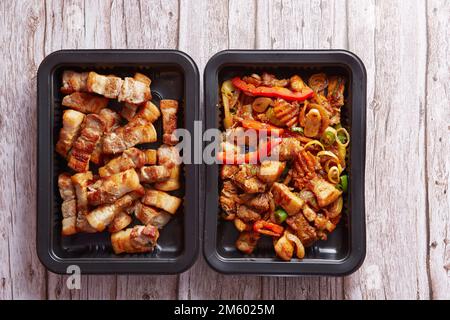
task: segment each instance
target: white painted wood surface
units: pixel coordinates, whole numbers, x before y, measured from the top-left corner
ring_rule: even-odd
[[[161,298],[206,299],[274,299],[393,299],[450,299],[450,41],[450,2],[446,0],[382,1],[326,0],[222,0],[116,1],[108,0],[86,1],[22,1],[0,1],[1,79],[0,90],[0,208],[0,299],[22,298],[45,299],[153,299]],[[195,60],[201,73],[207,61],[215,52],[229,48],[267,49],[342,48],[352,50],[364,61],[368,76],[366,191],[367,229],[367,258],[361,269],[351,276],[339,278],[314,277],[294,278],[220,275],[209,268],[201,256],[191,269],[178,276],[83,276],[81,290],[67,290],[65,277],[47,272],[38,261],[35,249],[36,171],[36,71],[41,60],[52,51],[70,48],[171,48],[185,51]]]

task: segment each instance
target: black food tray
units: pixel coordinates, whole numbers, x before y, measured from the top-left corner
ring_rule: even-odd
[[[305,259],[292,259],[289,263],[276,258],[271,239],[264,237],[259,241],[257,248],[251,255],[244,255],[234,247],[238,234],[233,224],[219,218],[219,197],[220,187],[219,170],[220,166],[216,164],[207,166],[206,171],[206,196],[204,239],[203,253],[210,266],[221,273],[271,275],[345,275],[353,272],[364,262],[366,242],[365,233],[365,213],[364,190],[366,119],[366,70],[360,59],[350,52],[341,50],[266,51],[261,50],[229,50],[218,53],[209,60],[204,72],[206,128],[223,128],[221,109],[217,106],[220,102],[220,86],[222,82],[235,76],[242,76],[266,71],[283,78],[297,73],[305,79],[311,74],[324,71],[327,75],[343,75],[347,80],[345,93],[346,103],[342,110],[342,121],[349,130],[351,136],[349,161],[347,169],[349,176],[349,192],[344,197],[344,216],[338,226],[328,237],[328,241],[319,241],[306,250]]]
[[[63,71],[69,69],[79,71],[93,70],[101,74],[114,74],[121,77],[132,76],[138,71],[151,77],[153,101],[157,106],[162,98],[179,100],[178,127],[194,132],[194,122],[199,116],[199,76],[196,64],[189,56],[177,50],[66,50],[55,52],[46,57],[41,64],[38,71],[38,179],[37,214],[37,252],[42,263],[50,270],[57,273],[66,273],[68,266],[73,265],[80,267],[82,273],[125,273],[170,274],[182,272],[190,267],[194,262],[198,253],[199,195],[198,188],[200,172],[198,166],[189,164],[183,165],[182,188],[173,194],[184,199],[183,205],[169,223],[161,232],[157,247],[152,253],[115,255],[112,250],[110,236],[107,232],[95,234],[78,234],[68,237],[61,237],[61,201],[57,183],[58,175],[65,171],[70,172],[64,159],[53,151],[62,125],[62,108],[61,103],[63,96],[60,92]],[[158,142],[146,146],[156,148],[162,143],[162,122],[161,118],[154,124],[158,134]],[[108,106],[114,110],[114,101]],[[185,187],[185,181],[189,181],[189,188]]]

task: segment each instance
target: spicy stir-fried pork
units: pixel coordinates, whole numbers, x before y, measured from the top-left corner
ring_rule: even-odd
[[[342,127],[340,113],[345,101],[345,79],[337,75],[329,76],[323,73],[313,74],[305,81],[298,74],[282,79],[267,73],[237,77],[223,82],[221,88],[224,132],[220,150],[217,157],[222,164],[220,175],[222,183],[219,200],[223,219],[233,222],[240,234],[236,242],[236,248],[246,254],[251,254],[257,247],[257,243],[262,236],[272,237],[275,253],[281,259],[287,261],[294,257],[302,259],[305,255],[305,249],[319,240],[327,240],[327,234],[335,229],[342,215],[343,196],[347,191],[348,177],[345,172],[347,149],[350,140],[349,133]]]
[[[111,235],[112,249],[116,254],[150,252],[154,250],[160,231],[177,212],[183,200],[168,193],[180,189],[180,156],[176,145],[178,141],[174,134],[177,124],[178,101],[172,100],[162,100],[159,107],[150,101],[152,97],[150,88],[151,80],[145,74],[137,73],[132,77],[121,78],[113,75],[101,75],[94,72],[86,72],[64,71],[61,90],[64,95],[62,106],[66,108],[63,113],[63,123],[55,151],[68,161],[68,166],[73,172],[59,174],[58,185],[62,201],[62,236],[69,236],[81,232],[90,233],[108,231]],[[154,142],[158,139],[154,124],[159,118],[163,123],[164,134],[161,138],[163,144],[157,149],[142,149],[140,144]],[[110,98],[122,103],[120,108],[108,109]]]

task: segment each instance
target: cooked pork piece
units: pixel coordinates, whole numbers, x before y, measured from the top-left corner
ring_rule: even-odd
[[[169,178],[163,181],[155,183],[153,186],[156,189],[163,191],[174,191],[179,189],[181,185],[180,182],[180,176],[181,166],[177,165],[170,169],[169,168],[170,175],[169,173]]]
[[[76,92],[65,96],[62,101],[62,105],[83,113],[94,113],[98,114],[102,109],[106,107],[108,103],[108,99],[94,94],[82,92]]]
[[[158,148],[157,152],[158,164],[166,166],[169,170],[177,165],[181,164],[181,159],[180,157],[178,148],[171,146],[163,145]]]
[[[154,165],[152,166],[144,166],[140,168],[139,173],[139,178],[140,182],[145,183],[153,183],[163,181],[169,179],[171,173],[172,172],[165,167],[166,166],[158,165]]]
[[[104,121],[96,114],[88,114],[86,117],[83,128],[81,131],[80,135],[75,142],[70,153],[68,162],[68,166],[74,170],[78,172],[86,172],[89,168],[89,163],[91,155],[94,150],[97,143],[101,137],[104,131],[105,125]]]
[[[223,186],[219,200],[221,207],[224,212],[226,221],[227,220],[233,220],[235,217],[237,207],[236,200],[238,196],[237,193],[237,187],[230,181],[224,181]]]
[[[83,232],[87,232],[91,233],[97,231],[91,227],[86,218],[88,211],[87,186],[89,182],[94,178],[92,172],[88,171],[89,172],[80,173],[76,174],[71,177],[72,182],[74,186],[77,200],[77,212],[76,227],[78,231]]]
[[[122,127],[117,129],[113,132],[106,134],[103,139],[103,152],[107,154],[116,154],[124,151],[127,149],[142,143],[149,143],[157,141],[157,134],[155,129],[153,125],[150,123],[145,125],[132,127]]]
[[[273,161],[267,160],[261,162],[260,169],[258,173],[258,178],[262,181],[268,183],[272,183],[277,181],[283,172],[286,166],[286,162]]]
[[[168,145],[176,145],[179,141],[177,137],[173,133],[177,128],[177,122],[178,102],[175,100],[164,99],[160,101],[160,107],[162,115],[163,121],[163,132],[164,130],[163,138],[163,142]]]
[[[156,183],[153,188],[164,191],[172,191],[176,190],[180,188],[180,177],[179,179],[181,169],[180,165],[181,161],[178,148],[173,146],[162,145],[157,151],[158,155],[158,163],[169,169],[170,175],[168,179],[164,181]]]
[[[302,150],[301,142],[294,138],[283,138],[280,145],[275,148],[279,148],[279,159],[280,161],[284,161],[291,160],[296,158],[298,153]]]
[[[162,191],[151,189],[147,189],[145,194],[141,201],[144,204],[162,209],[167,212],[171,214],[175,214],[182,202],[182,199],[176,197]]]
[[[221,175],[221,179],[226,180],[224,179],[229,179],[233,178],[234,174],[236,174],[239,170],[239,166],[235,165],[222,165],[220,175]]]
[[[335,76],[333,76],[329,78],[328,85],[328,94],[327,98],[330,103],[332,107],[337,107],[339,108],[344,105],[344,97],[345,83],[345,79],[341,77]]]
[[[76,91],[87,91],[87,84],[88,72],[84,72],[80,73],[74,71],[68,70],[63,72],[61,92],[65,94],[69,94]]]
[[[63,114],[63,126],[61,130],[60,129],[59,139],[56,145],[56,150],[62,157],[67,157],[69,151],[80,133],[85,116],[84,114],[74,110],[65,110]]]
[[[104,230],[114,219],[118,213],[123,211],[127,207],[132,206],[134,201],[142,196],[144,191],[142,187],[140,190],[128,193],[116,201],[115,203],[104,205],[97,207],[85,216],[90,225],[98,231],[100,232]]]
[[[147,150],[142,150],[135,148],[130,148],[125,150],[121,155],[111,160],[104,166],[99,169],[99,176],[104,177],[108,176],[133,168],[139,168],[147,164],[156,164],[156,150],[149,149]]]
[[[120,211],[120,212],[116,214],[113,220],[108,226],[108,232],[113,233],[120,231],[124,229],[129,225],[130,225],[133,219],[128,213],[124,211]]]
[[[125,77],[121,87],[120,92],[118,96],[118,101],[122,103],[122,101],[133,104],[140,104],[146,102],[152,98],[150,90],[150,86],[143,82],[134,79],[130,77]]]
[[[313,244],[317,239],[317,235],[314,227],[311,226],[305,218],[302,213],[287,218],[286,223],[293,229],[303,245],[307,247]]]
[[[261,215],[257,212],[253,210],[245,205],[239,205],[237,211],[237,217],[239,218],[245,222],[253,222],[261,219]]]
[[[93,92],[111,99],[115,99],[118,97],[122,87],[123,81],[121,78],[111,75],[106,76],[98,74],[95,72],[89,72],[87,80],[87,92]]]
[[[125,253],[134,253],[151,252],[156,245],[159,234],[158,230],[155,226],[149,225],[145,226],[139,225],[112,234],[111,241],[113,249],[116,254]]]
[[[107,177],[101,178],[94,183],[88,186],[88,199],[89,203],[93,205],[108,204],[114,202],[127,193],[142,188],[139,182],[139,177],[134,169],[130,169],[123,172],[118,173]]]
[[[148,123],[152,123],[156,121],[160,116],[161,114],[159,110],[151,101],[147,101],[144,105],[141,106],[136,114],[129,122],[125,127],[126,128],[131,128],[129,127],[144,125]]]
[[[317,216],[316,212],[312,209],[306,204],[305,204],[303,208],[303,214],[309,222],[314,222]]]
[[[257,167],[252,165],[240,165],[239,168],[240,168],[239,172],[234,175],[233,180],[245,193],[260,193],[265,191],[266,185],[261,181],[257,177]]]
[[[254,250],[260,237],[260,234],[256,232],[250,231],[245,231],[241,233],[240,234],[236,242],[236,248],[242,252],[246,254],[251,254]]]
[[[58,184],[61,197],[63,201],[62,206],[62,217],[63,215],[62,224],[62,235],[71,235],[77,233],[76,226],[76,222],[77,210],[76,205],[75,190],[73,185],[71,179],[70,175],[66,173],[61,173],[58,178]]]
[[[114,130],[120,126],[120,122],[121,120],[119,114],[115,112],[108,108],[105,108],[100,111],[99,116],[103,120],[105,124],[105,129],[103,134],[108,133]],[[91,156],[91,161],[97,165],[103,162],[102,147],[103,143],[101,138],[97,143],[95,148]]]
[[[128,121],[132,121],[131,120],[135,115],[139,107],[139,105],[128,103],[124,103],[124,104],[120,112],[120,115],[125,119]]]
[[[289,190],[289,189],[286,185],[275,182],[272,187],[272,192],[275,203],[279,205],[290,215],[295,215],[300,213],[305,203],[302,199]]]
[[[145,205],[139,202],[136,206],[135,211],[135,215],[137,219],[145,225],[149,224],[161,229],[169,222],[171,218],[171,214],[168,213],[162,210],[157,210],[151,207]]]
[[[318,203],[320,207],[324,207],[330,204],[339,198],[343,191],[338,190],[334,185],[319,177],[316,177],[309,181],[309,186],[311,190],[315,195],[317,199]]]
[[[270,197],[268,193],[261,193],[256,196],[247,202],[246,201],[247,206],[248,206],[252,208],[256,211],[260,213],[267,212],[270,208],[270,203],[269,205]]]

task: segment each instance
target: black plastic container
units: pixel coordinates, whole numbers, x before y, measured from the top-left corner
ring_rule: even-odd
[[[197,165],[184,165],[183,182],[189,181],[189,188],[185,187],[185,182],[176,195],[184,198],[183,206],[161,232],[157,247],[154,252],[146,254],[135,254],[115,255],[112,250],[108,233],[90,234],[79,234],[68,237],[61,237],[61,200],[58,190],[57,179],[59,174],[67,170],[66,161],[53,151],[62,123],[61,92],[62,72],[67,69],[78,70],[92,70],[102,74],[114,74],[121,77],[131,76],[138,71],[147,75],[152,79],[152,88],[153,101],[159,106],[159,100],[165,98],[178,100],[180,104],[180,111],[178,115],[178,128],[185,128],[193,134],[195,121],[199,116],[199,75],[195,62],[184,53],[173,50],[69,50],[55,52],[46,57],[41,64],[38,71],[38,154],[37,251],[41,262],[50,270],[57,273],[65,273],[69,265],[78,265],[83,273],[125,273],[170,274],[182,272],[193,264],[198,254],[199,194],[198,189],[200,172]],[[158,143],[148,145],[156,149],[161,143],[161,118],[154,124],[159,135]]]
[[[344,209],[348,219],[342,219],[338,226],[329,236],[327,241],[319,241],[306,250],[305,259],[293,259],[289,262],[285,262],[275,257],[272,242],[268,237],[261,239],[256,250],[250,255],[244,255],[235,248],[235,242],[239,234],[233,224],[219,218],[219,194],[220,190],[219,165],[209,165],[206,170],[206,209],[204,237],[204,255],[207,262],[216,270],[223,273],[278,275],[343,275],[353,273],[364,261],[366,244],[365,229],[364,175],[365,167],[366,105],[366,70],[360,59],[348,51],[335,50],[270,51],[248,50],[232,50],[219,52],[209,60],[204,72],[206,129],[213,128],[222,128],[222,112],[217,106],[220,101],[220,83],[233,77],[266,71],[282,77],[300,74],[305,79],[311,74],[323,71],[328,74],[343,75],[347,80],[345,95],[346,103],[342,110],[342,121],[349,129],[351,137],[349,164],[347,170],[349,174],[349,193],[344,199]]]

